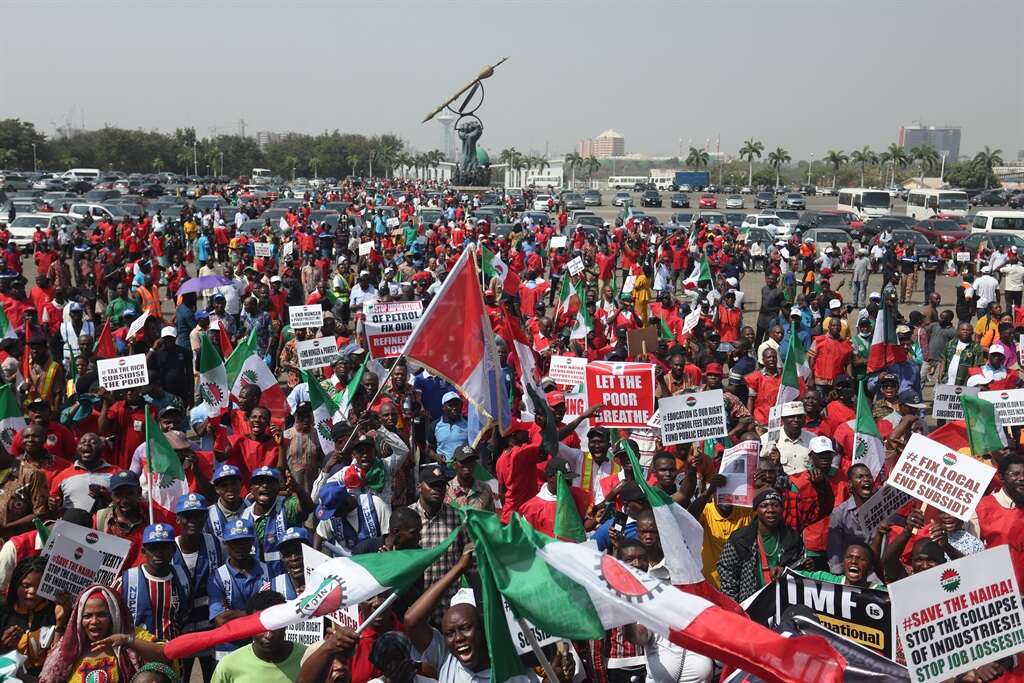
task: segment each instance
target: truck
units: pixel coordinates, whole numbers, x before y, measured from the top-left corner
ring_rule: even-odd
[[[679,171],[675,173],[674,182],[676,187],[682,189],[684,185],[689,187],[691,191],[701,191],[710,184],[710,176],[709,172]]]

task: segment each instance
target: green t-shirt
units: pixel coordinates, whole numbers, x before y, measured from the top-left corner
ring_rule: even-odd
[[[798,574],[811,579],[834,584],[846,584],[845,575],[841,574],[836,574],[826,571],[797,571]],[[887,586],[880,583],[874,583],[867,586],[869,588],[882,591],[887,593]]]
[[[211,683],[248,683],[255,681],[262,683],[290,683],[297,679],[301,666],[301,660],[306,648],[303,644],[294,643],[290,654],[283,662],[273,663],[262,660],[254,654],[252,645],[245,646],[226,655],[218,664],[212,676]]]

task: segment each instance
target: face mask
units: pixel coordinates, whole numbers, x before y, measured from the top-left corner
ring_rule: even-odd
[[[861,332],[862,333],[859,333],[860,337],[866,340],[867,340],[871,339],[872,335],[872,333],[868,332]]]

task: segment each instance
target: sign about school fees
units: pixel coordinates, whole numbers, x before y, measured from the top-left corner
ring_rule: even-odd
[[[726,422],[725,409],[722,389],[678,395],[660,399],[659,408],[661,415],[663,445],[670,445],[724,437],[728,432]]]
[[[1013,389],[1009,390],[1002,390],[984,391],[977,394],[978,398],[988,401],[992,403],[1004,427],[1024,425],[1024,389]]]
[[[364,326],[371,358],[387,358],[399,356],[409,337],[422,316],[423,306],[421,301],[411,301],[407,302],[376,302],[364,306]]]
[[[951,680],[960,674],[1024,650],[1024,613],[1008,545],[1000,545],[895,581],[888,586],[893,608],[893,618],[897,626],[911,680],[917,683],[928,683]]]
[[[943,445],[915,432],[911,437],[887,480],[888,484],[963,521],[969,521],[995,473],[995,469],[969,456],[952,451]]]
[[[588,364],[586,368],[586,381],[587,395],[590,405],[603,404],[603,408],[591,419],[594,426],[629,428],[644,428],[656,410],[654,365],[647,363],[598,361]]]

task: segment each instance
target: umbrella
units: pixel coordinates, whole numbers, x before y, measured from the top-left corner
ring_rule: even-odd
[[[231,280],[221,275],[208,275],[189,279],[183,284],[177,292],[178,296],[188,293],[197,293],[203,290],[215,288],[231,284]]]

